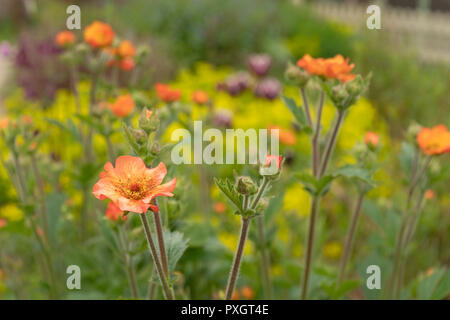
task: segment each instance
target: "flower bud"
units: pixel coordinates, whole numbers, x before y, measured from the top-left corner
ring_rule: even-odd
[[[133,129],[132,127],[131,131],[133,135],[133,137],[137,144],[142,145],[146,142],[147,138],[147,134],[143,130],[139,129]]]
[[[148,134],[153,131],[154,131],[158,130],[160,123],[160,121],[157,115],[155,115],[153,111],[151,111],[146,108],[144,108],[142,112],[138,121],[138,124],[139,128],[143,130]]]
[[[254,54],[249,57],[247,63],[249,68],[251,72],[260,77],[266,75],[272,63],[272,60],[270,56],[266,54]]]
[[[151,148],[151,153],[155,155],[158,155],[160,153],[161,149],[161,147],[159,143],[155,141],[152,145]]]
[[[262,80],[258,83],[258,84],[255,91],[256,96],[257,96],[271,100],[273,100],[277,98],[282,90],[280,82],[277,79],[273,78],[267,78]]]
[[[285,77],[288,81],[292,81],[293,82],[297,85],[301,87],[304,87],[308,82],[311,77],[306,71],[296,66],[291,63],[289,63],[285,71]]]
[[[269,204],[269,201],[265,198],[261,198],[258,203],[255,209],[255,210],[257,213],[261,213],[266,210]]]
[[[258,188],[251,178],[246,176],[244,176],[239,178],[236,184],[236,188],[237,192],[243,195],[251,195],[255,194],[258,190]]]

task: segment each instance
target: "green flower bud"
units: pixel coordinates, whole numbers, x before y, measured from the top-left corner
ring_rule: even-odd
[[[294,82],[297,86],[303,87],[307,84],[311,77],[306,71],[302,69],[291,63],[288,63],[288,65],[285,71],[285,78],[290,81]]]
[[[267,208],[269,204],[269,201],[265,198],[261,198],[258,203],[255,209],[255,210],[257,213],[261,213],[265,211]]]
[[[139,128],[143,130],[148,134],[153,131],[154,131],[158,130],[160,123],[160,121],[157,115],[156,115],[151,111],[146,108],[144,108],[142,112],[138,121],[138,124]]]
[[[251,178],[246,176],[244,176],[239,178],[236,184],[236,188],[237,192],[243,195],[251,195],[255,194],[258,190],[258,188]]]
[[[148,135],[145,133],[145,131],[138,129],[131,129],[133,136],[134,139],[138,145],[142,145],[146,143]]]

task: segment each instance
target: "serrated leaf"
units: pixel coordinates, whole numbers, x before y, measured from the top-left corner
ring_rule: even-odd
[[[340,176],[352,179],[357,179],[362,181],[370,185],[370,186],[374,186],[375,184],[371,178],[372,173],[368,170],[359,166],[353,165],[346,165],[334,171],[332,175],[335,177],[339,177]]]
[[[82,138],[80,133],[78,129],[71,119],[68,119],[66,125],[62,122],[55,119],[46,118],[46,121],[51,124],[56,126],[62,130],[67,132],[68,133],[77,141],[81,143],[82,142]]]
[[[168,231],[164,232],[165,245],[168,263],[169,271],[170,275],[174,271],[177,263],[184,253],[188,246],[189,240],[184,238],[183,234],[177,231],[172,232]]]
[[[304,189],[308,192],[313,196],[321,196],[327,193],[331,185],[331,182],[336,178],[332,175],[327,175],[318,180],[313,176],[309,174],[305,173],[299,173],[294,175],[303,183]]]
[[[74,115],[83,122],[87,124],[91,127],[98,131],[101,134],[105,136],[107,135],[106,129],[105,128],[103,124],[99,121],[92,117],[79,114]]]
[[[214,178],[214,180],[217,186],[221,191],[232,203],[237,209],[240,213],[244,212],[243,211],[242,204],[242,195],[238,194],[233,185],[228,179],[222,180],[221,180]]]

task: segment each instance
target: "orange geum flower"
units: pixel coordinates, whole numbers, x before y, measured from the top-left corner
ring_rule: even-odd
[[[374,147],[378,146],[379,142],[379,137],[376,133],[372,132],[367,132],[365,136],[365,137],[364,141],[366,145]]]
[[[110,109],[116,116],[121,118],[126,117],[134,110],[134,106],[135,106],[132,96],[129,94],[124,94],[126,95],[119,96],[114,103],[110,103],[109,106]]]
[[[110,46],[113,42],[115,35],[114,31],[109,24],[102,22],[98,21],[94,21],[94,22],[85,28],[84,35],[85,42],[86,42],[94,48],[102,48]]]
[[[1,118],[0,119],[0,130],[5,129],[9,126],[9,119],[7,117],[3,117]]]
[[[69,31],[62,31],[58,33],[55,38],[55,41],[58,46],[63,47],[71,45],[75,43],[75,35],[73,32]]]
[[[120,210],[138,213],[146,213],[149,208],[154,211],[158,211],[160,209],[151,203],[154,198],[158,196],[163,196],[172,197],[176,184],[176,177],[165,184],[161,184],[167,173],[166,166],[161,162],[156,168],[147,168],[141,158],[128,155],[117,157],[114,168],[110,161],[105,164],[104,171],[100,173],[100,178],[93,188],[93,193],[95,197],[101,200],[108,198],[118,206]]]
[[[200,105],[203,105],[207,103],[209,99],[209,94],[204,91],[200,90],[196,90],[192,95],[192,100],[196,103]]]
[[[113,202],[110,202],[105,213],[106,218],[107,218],[112,221],[116,221],[121,217],[124,222],[127,218],[127,216],[124,216],[124,212]]]
[[[215,204],[214,202],[213,208],[215,212],[219,213],[223,213],[225,212],[227,208],[225,203],[221,202],[216,202]]]
[[[324,76],[326,69],[325,59],[321,58],[314,58],[312,57],[308,54],[307,54],[297,61],[297,66],[298,66],[306,70],[309,74],[314,75],[319,75]]]
[[[123,58],[126,57],[132,57],[134,56],[136,52],[136,48],[135,47],[130,41],[126,40],[125,40],[121,42],[117,48],[116,52],[117,54],[118,55]]]
[[[0,228],[2,228],[6,226],[7,224],[7,223],[6,219],[4,219],[0,218]]]
[[[422,128],[420,132],[417,135],[416,139],[419,146],[423,153],[427,155],[438,155],[450,152],[450,133],[447,129],[445,125],[438,125],[432,128]]]
[[[177,101],[179,100],[181,95],[181,91],[176,89],[172,89],[169,85],[165,85],[161,83],[157,83],[155,86],[156,91],[158,98],[164,101],[165,102],[172,102]]]
[[[267,154],[265,163],[262,165],[265,167],[269,167],[274,160],[277,168],[278,169],[282,168],[281,167],[282,160],[282,156],[268,155]]]
[[[346,82],[354,79],[355,75],[350,73],[354,67],[354,64],[349,64],[349,58],[345,59],[342,55],[339,54],[332,58],[326,59],[325,60],[326,67],[325,72],[325,77],[330,78],[336,78],[342,82]]]

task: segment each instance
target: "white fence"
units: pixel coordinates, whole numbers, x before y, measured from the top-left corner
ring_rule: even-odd
[[[421,58],[426,61],[439,62],[445,61],[450,63],[450,13],[436,12],[425,12],[412,9],[402,8],[394,8],[385,6],[381,8],[381,30],[372,30],[369,32],[381,32],[385,33],[393,44],[407,46],[418,52]],[[314,10],[320,15],[329,19],[345,23],[357,28],[366,28],[366,21],[369,16],[366,12],[368,6],[346,3],[339,3],[324,1],[314,1],[311,5]]]

